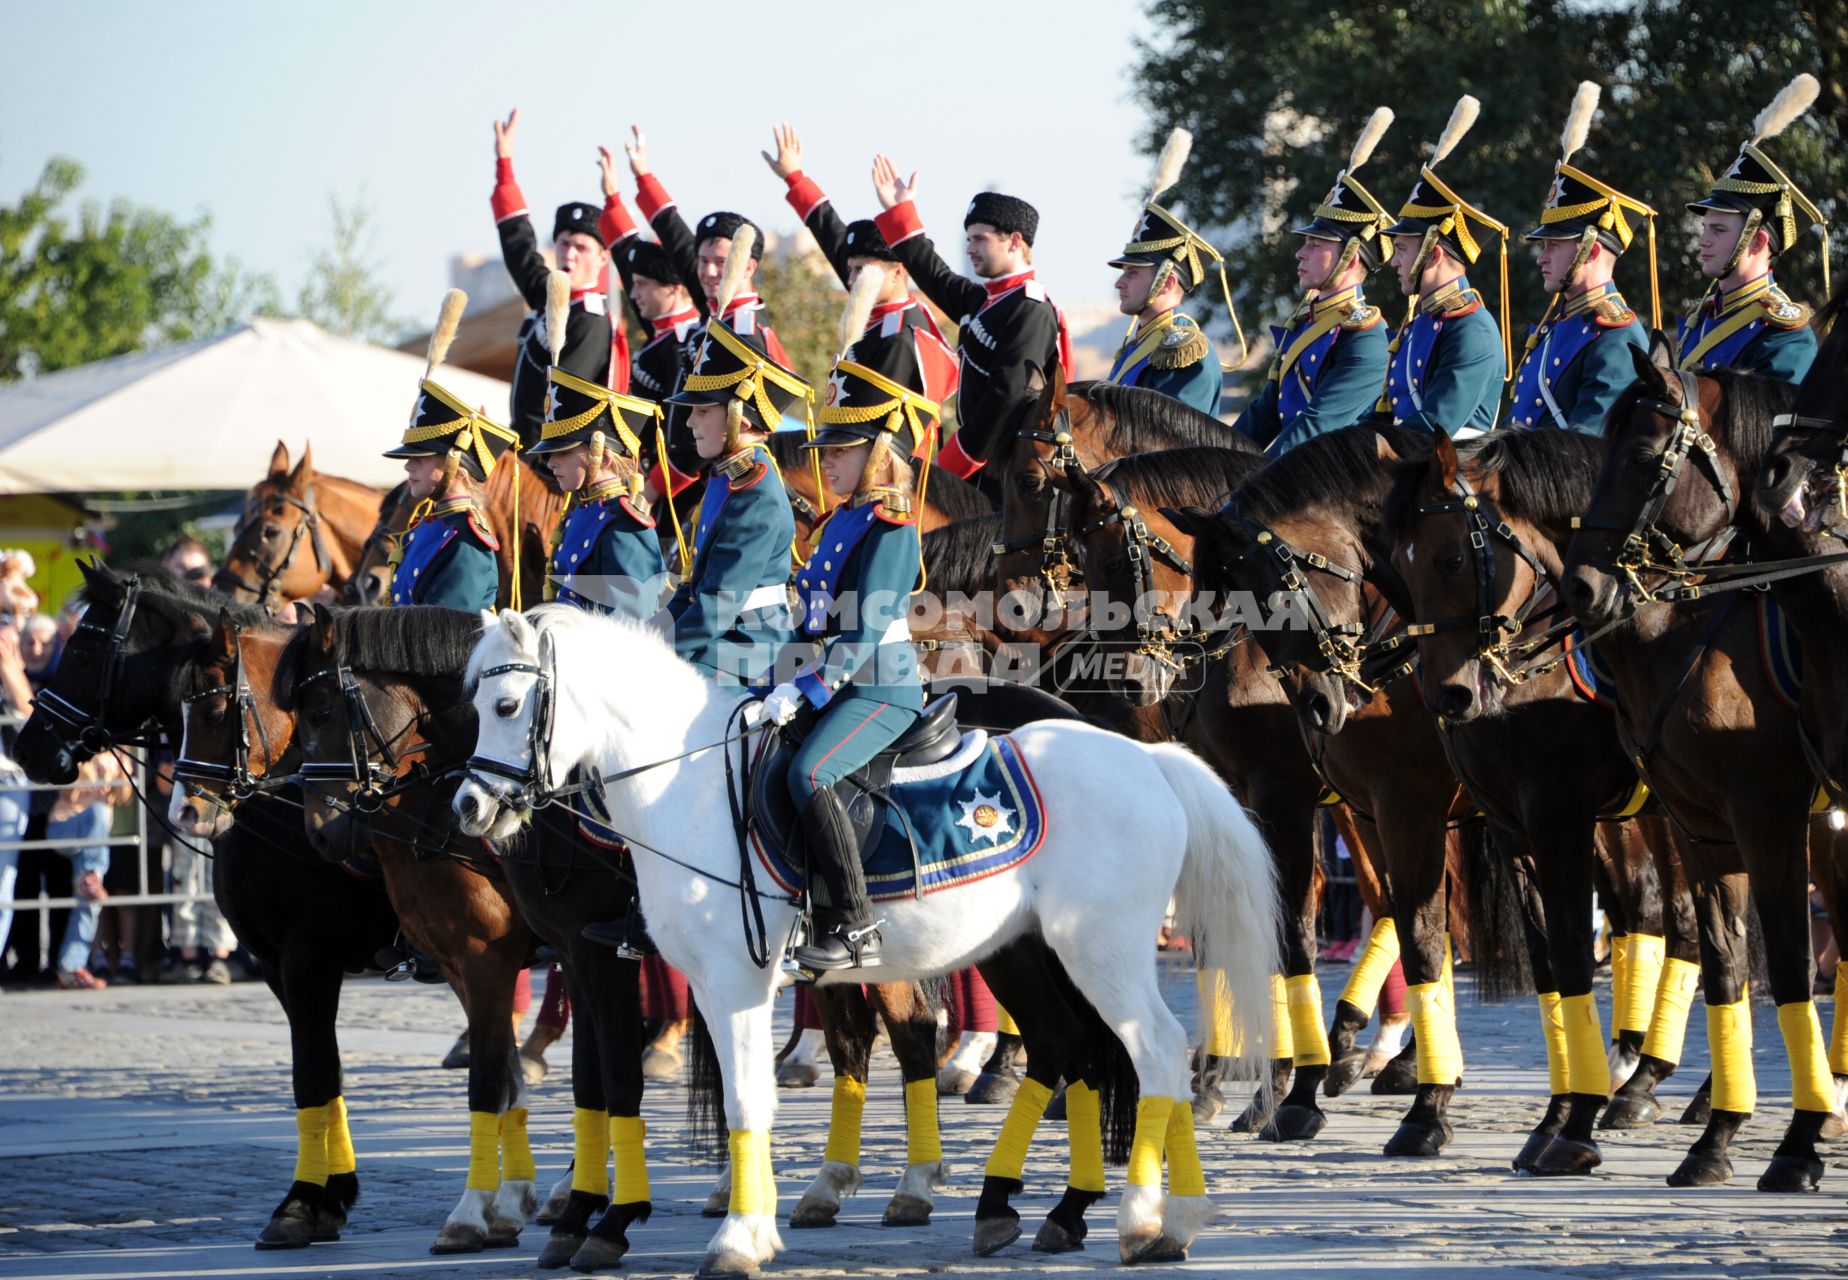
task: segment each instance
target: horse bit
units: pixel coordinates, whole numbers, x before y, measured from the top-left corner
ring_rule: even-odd
[[[32,705],[59,727],[76,735],[75,742],[93,755],[113,746],[143,742],[142,736],[118,737],[107,728],[108,713],[113,695],[125,664],[127,639],[142,592],[142,583],[138,574],[128,578],[125,594],[113,625],[105,628],[86,617],[77,627],[72,636],[99,635],[106,637],[100,678],[93,711],[79,707],[50,687],[39,690]]]

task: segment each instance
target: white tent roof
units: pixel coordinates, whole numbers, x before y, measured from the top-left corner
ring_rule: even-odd
[[[402,463],[379,455],[395,444],[414,404],[423,358],[331,335],[303,320],[253,320],[212,338],[116,357],[0,388],[0,493],[154,490],[245,489],[263,477],[276,442],[283,439],[297,457],[303,442],[312,442],[316,470],[384,486],[402,479]],[[508,412],[508,384],[447,365],[436,374],[441,385],[501,422]]]

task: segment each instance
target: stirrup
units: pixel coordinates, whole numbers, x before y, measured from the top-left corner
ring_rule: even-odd
[[[826,972],[881,967],[878,929],[885,921],[881,918],[857,929],[833,929],[801,947],[792,948],[789,957],[803,969],[810,972]],[[846,950],[846,963],[838,962],[835,955],[821,956],[818,951],[830,940],[839,940]],[[801,952],[809,952],[806,959]],[[871,954],[867,954],[869,942]]]

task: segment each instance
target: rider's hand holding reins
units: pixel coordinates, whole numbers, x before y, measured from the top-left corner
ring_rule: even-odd
[[[802,693],[793,683],[784,683],[776,686],[763,702],[763,715],[770,722],[780,726],[787,724],[797,713],[805,701]]]

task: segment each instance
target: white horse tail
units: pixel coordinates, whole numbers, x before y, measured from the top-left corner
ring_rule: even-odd
[[[1179,744],[1146,744],[1183,809],[1188,825],[1187,847],[1175,895],[1178,927],[1193,945],[1205,992],[1217,989],[1229,998],[1236,1055],[1241,1062],[1261,1066],[1268,1056],[1273,974],[1280,971],[1280,911],[1274,863],[1265,840],[1224,782],[1192,752]],[[1270,1072],[1260,1069],[1256,1075],[1269,1086]],[[1214,1011],[1202,1009],[1203,1026]]]

